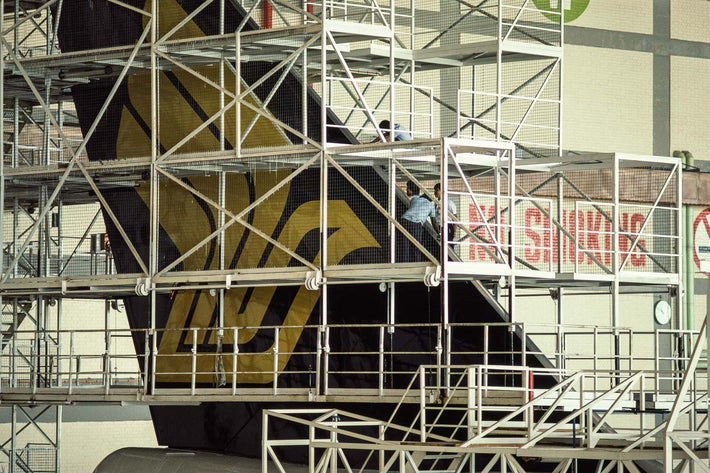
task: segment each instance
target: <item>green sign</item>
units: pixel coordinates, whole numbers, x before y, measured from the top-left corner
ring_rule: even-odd
[[[564,8],[564,22],[569,22],[576,19],[585,11],[589,4],[590,0],[533,0],[534,4],[542,13],[546,17],[555,22],[559,22],[559,17],[560,7]]]

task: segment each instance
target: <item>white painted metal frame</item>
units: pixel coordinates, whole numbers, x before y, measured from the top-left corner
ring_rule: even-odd
[[[170,38],[180,26],[186,24],[190,17],[159,38],[154,23],[158,15],[159,2],[153,2],[151,12],[140,12],[150,19],[137,44],[130,50],[118,81],[124,77],[138,55],[145,57],[141,47],[149,43],[152,99],[151,125],[155,131],[159,128],[157,108],[159,95],[157,80],[159,69],[158,61],[166,62],[191,74],[221,93],[222,107],[208,121],[197,128],[167,152],[161,153],[158,146],[159,137],[154,132],[151,156],[143,163],[150,170],[151,190],[151,261],[143,262],[103,199],[100,186],[93,177],[92,163],[84,163],[82,154],[91,135],[108,105],[111,97],[104,104],[102,111],[81,143],[75,148],[67,148],[71,157],[65,169],[59,173],[59,183],[51,194],[45,195],[40,213],[24,237],[21,250],[17,251],[17,244],[10,268],[3,268],[2,276],[3,290],[16,278],[17,266],[25,249],[31,244],[33,234],[40,232],[48,217],[49,210],[64,185],[69,182],[73,171],[78,169],[122,234],[142,270],[140,275],[110,275],[100,282],[112,287],[118,293],[127,293],[126,288],[131,288],[138,283],[149,293],[153,304],[153,317],[155,313],[155,295],[161,291],[168,291],[173,284],[178,281],[185,284],[182,289],[187,290],[214,286],[223,292],[237,276],[224,271],[223,267],[213,274],[183,274],[175,276],[169,274],[171,267],[158,271],[157,254],[159,220],[158,211],[159,205],[158,179],[164,177],[182,185],[173,166],[181,162],[191,164],[202,158],[177,156],[176,150],[209,124],[224,120],[224,116],[229,108],[236,107],[238,117],[241,106],[249,107],[257,116],[266,118],[276,125],[284,136],[287,131],[301,139],[308,149],[308,158],[299,168],[272,190],[274,192],[304,169],[320,159],[321,165],[321,191],[323,196],[327,196],[327,169],[331,166],[348,179],[348,175],[338,156],[341,149],[326,143],[326,106],[334,110],[328,90],[328,79],[353,83],[357,103],[361,104],[372,124],[376,126],[375,115],[378,108],[365,100],[366,87],[356,85],[362,80],[356,77],[357,72],[345,53],[347,44],[341,37],[357,31],[357,27],[344,25],[333,17],[334,11],[332,3],[322,3],[321,7],[328,21],[321,20],[307,10],[296,7],[292,8],[309,21],[319,21],[320,31],[306,41],[302,39],[294,52],[283,58],[267,77],[278,77],[277,82],[282,81],[288,71],[297,71],[296,67],[301,67],[303,82],[307,85],[309,58],[320,54],[320,78],[326,105],[322,109],[321,140],[312,139],[302,130],[296,130],[277,120],[267,109],[271,96],[262,101],[258,100],[253,92],[258,85],[235,84],[238,93],[231,92],[224,82],[224,75],[218,84],[197,73],[189,62],[173,50],[177,43]],[[328,432],[328,437],[319,439],[312,433],[306,443],[312,452],[317,448],[325,448],[327,453],[317,465],[312,461],[312,469],[322,471],[335,464],[336,460],[346,461],[344,451],[348,448],[364,448],[343,442],[344,428],[375,425],[381,427],[380,434],[377,438],[356,438],[373,442],[378,453],[380,470],[385,471],[390,468],[416,466],[419,462],[414,451],[425,452],[431,446],[407,447],[383,442],[385,430],[389,427],[384,423],[360,417],[350,421],[352,426],[342,421],[330,420],[335,411],[324,411],[316,423],[307,424],[313,433],[319,428]],[[451,275],[456,274],[454,262],[449,260],[446,254],[435,255],[430,253],[410,235],[410,241],[424,253],[428,261],[424,267],[400,269],[392,268],[387,280],[393,288],[392,281],[398,277],[425,280],[428,276],[430,282],[443,283],[444,295],[442,309],[442,323],[436,326],[438,343],[432,354],[437,358],[437,390],[443,388],[452,399],[457,395],[462,381],[452,382],[452,375],[457,368],[450,365],[451,356],[455,348],[451,346],[451,331],[457,328],[448,322],[448,282]],[[591,447],[597,444],[605,437],[599,428],[607,420],[606,416],[599,421],[592,421],[592,409],[596,406],[602,404],[617,408],[625,402],[634,384],[640,384],[640,393],[645,393],[644,374],[631,374],[617,385],[600,394],[597,389],[599,376],[608,380],[611,375],[606,371],[603,376],[596,373],[592,381],[585,381],[584,374],[572,374],[568,381],[562,380],[558,390],[577,397],[579,404],[571,414],[585,420],[583,426],[587,441]],[[504,192],[511,203],[517,200],[533,201],[526,193],[515,182],[515,148],[510,144],[494,142],[481,144],[463,140],[444,139],[439,144],[439,152],[432,159],[446,162],[444,166],[439,166],[439,178],[442,184],[441,208],[447,208],[447,199],[453,194],[449,187],[453,172],[466,177],[461,164],[472,164],[461,157],[469,147],[498,152],[495,158],[502,162],[508,159],[503,166],[496,169],[498,176],[505,175],[508,179],[509,188]],[[630,461],[643,456],[636,447],[640,445],[665,428],[666,458],[699,461],[692,448],[685,445],[690,437],[696,441],[707,436],[703,431],[688,433],[675,430],[679,415],[693,412],[699,397],[691,398],[685,393],[691,390],[691,375],[697,366],[700,350],[693,355],[671,416],[667,423],[650,430],[642,428],[646,435],[636,438],[637,445],[630,445],[622,460],[608,463],[604,468],[606,472],[614,466],[623,465],[632,470]],[[79,356],[74,351],[74,334],[69,342],[69,374],[68,381],[60,377],[56,386],[51,386],[46,389],[36,383],[29,385],[29,391],[18,389],[15,381],[0,393],[5,401],[20,403],[39,398],[50,401],[69,396],[75,399],[92,399],[113,400],[122,399],[126,392],[116,392],[110,387],[111,373],[104,370],[96,374],[99,379],[97,392],[81,392],[77,381],[80,375],[75,366]],[[239,394],[239,400],[263,399],[263,392],[244,392],[239,387],[236,361],[239,354],[235,345],[232,368],[234,372],[230,386],[221,391],[203,392],[198,382],[197,361],[199,354],[197,350],[190,354],[192,368],[189,373],[189,387],[184,393],[156,388],[156,371],[137,373],[137,387],[127,395],[135,399],[137,394],[148,397],[172,399],[177,403],[191,402],[195,399],[209,399],[232,400]],[[328,309],[327,284],[347,281],[349,272],[351,280],[370,281],[377,278],[373,274],[382,274],[383,266],[362,269],[319,267],[300,258],[303,267],[288,273],[282,268],[277,271],[255,271],[241,281],[255,286],[272,284],[276,277],[285,277],[289,284],[302,284],[316,272],[322,273],[315,280],[316,289],[320,285],[322,307]],[[502,9],[506,7],[505,2],[499,3],[497,60],[496,123],[495,133],[498,138],[502,138],[501,129],[505,122],[501,113],[501,104],[516,94],[503,94],[501,82],[504,52],[523,52],[556,58],[552,68],[544,71],[546,78],[543,82],[547,84],[553,74],[561,69],[560,52],[553,47],[542,50],[538,45],[515,44],[510,38],[526,8],[530,8],[530,0],[525,0],[507,32],[503,33],[503,20]],[[540,422],[533,424],[528,409],[541,405],[540,395],[516,407],[516,412],[527,413],[529,432],[538,436],[526,436],[527,444],[496,449],[494,458],[485,467],[486,472],[496,466],[524,471],[514,455],[543,456],[543,451],[537,448],[537,443],[553,435],[554,430],[544,430]],[[0,29],[3,33],[2,44],[7,53],[0,56],[0,68],[5,68],[11,63],[26,80],[28,87],[43,110],[63,142],[71,142],[72,138],[64,133],[60,117],[55,119],[47,94],[42,94],[33,83],[23,64],[23,59],[17,50],[17,41],[8,40],[6,36],[16,33],[18,25],[33,20],[31,12],[7,31],[0,22]],[[394,106],[395,90],[403,85],[397,83],[405,73],[395,73],[394,62],[394,45],[403,43],[395,31],[395,9],[388,10],[374,3],[372,7],[373,17],[382,21],[362,35],[370,38],[372,30],[382,33],[389,46],[389,80],[383,83],[390,88],[390,105],[387,109],[393,124],[398,116]],[[516,368],[486,365],[475,368],[468,367],[467,392],[463,397],[473,404],[478,413],[487,407],[482,400],[495,391],[489,377],[497,370],[516,372]],[[499,228],[494,228],[490,230],[495,242],[493,254],[510,268],[505,274],[509,279],[509,309],[515,321],[515,280],[523,275],[515,272],[516,250],[514,244],[506,255],[501,241]],[[220,223],[218,229],[204,240],[217,237],[224,239],[224,230],[235,223],[247,225],[242,218],[248,210],[235,214],[226,209],[223,196],[216,200],[208,200],[205,195],[182,186],[219,211]],[[291,392],[278,386],[278,367],[276,362],[273,367],[273,383],[268,388],[271,394],[278,394],[281,399],[322,399],[323,394],[344,395],[328,388],[327,383],[323,386],[317,385],[315,392],[303,390]],[[54,294],[63,295],[74,286],[85,285],[85,281],[51,280],[37,277],[35,281],[18,283],[18,287],[31,288],[32,296],[49,288]],[[227,54],[219,61],[220,67],[233,70],[239,78],[243,50],[242,45],[259,33],[245,33],[240,30],[233,35],[234,52]],[[253,128],[253,122],[243,127],[238,118],[238,139],[233,153],[224,152],[221,159],[244,159],[254,156],[240,146]],[[425,179],[415,171],[410,170],[405,160],[392,159],[387,169],[392,171],[392,176],[397,171],[411,179],[421,183]],[[393,179],[389,191],[392,203],[387,207],[379,205],[378,210],[387,217],[392,229],[403,230],[392,210],[396,190]],[[146,347],[153,347],[145,353],[146,367],[152,359],[153,366],[160,355],[157,351],[157,331],[145,332]],[[426,421],[426,405],[432,391],[422,375],[420,385],[422,389],[411,396],[423,403],[422,420]],[[392,399],[382,383],[383,370],[379,369],[378,389],[373,393],[359,393],[372,399]],[[532,97],[524,97],[531,103],[512,137],[517,136],[534,103],[549,102],[541,98],[542,88]],[[522,399],[518,404],[536,392],[533,386],[526,384],[530,370],[524,367],[517,370],[524,373]],[[680,171],[677,161],[654,161],[676,166],[677,171],[671,173],[664,185],[664,190],[675,178],[680,196]],[[482,423],[471,422],[466,426],[482,439],[487,435],[484,429],[495,429],[494,425],[484,427]],[[564,471],[575,453],[559,450],[552,453],[564,459],[559,463],[558,471]],[[353,147],[366,153],[379,150],[388,153],[398,148],[392,145]],[[617,180],[617,193],[614,204],[618,204],[618,171],[622,159],[643,161],[637,158],[619,155],[612,164]],[[318,337],[317,352],[329,356],[329,336]],[[413,96],[418,94],[431,95],[431,89],[405,85],[409,89],[410,105],[414,102]],[[542,211],[561,232],[560,219],[555,220],[549,198]],[[472,459],[476,442],[460,448],[466,460],[460,459],[459,466]],[[423,134],[433,134],[435,120],[432,101],[429,100],[428,128]],[[3,162],[0,166],[0,197],[5,197],[5,180],[8,171]],[[322,199],[321,210],[321,227],[326,227],[328,210],[327,199]],[[382,340],[385,331],[394,330],[394,320],[388,320],[389,324],[377,327],[377,336]],[[575,454],[581,457],[609,457],[609,453],[584,451]],[[325,73],[328,64],[340,67],[340,76],[330,76]],[[37,320],[45,309],[47,301],[40,296],[37,312]],[[234,340],[242,327],[225,327],[220,324],[219,331],[233,330]],[[464,192],[475,200],[476,196],[467,180],[463,178],[466,188]],[[327,261],[327,236],[322,238],[323,261]],[[316,329],[326,332],[331,331],[326,318]],[[449,213],[442,214],[443,228],[451,222]],[[511,218],[514,222],[516,204],[508,205]],[[412,59],[408,69],[414,78],[416,61]],[[561,378],[565,373],[561,366],[551,372]],[[381,360],[384,356],[383,346],[380,342],[380,350],[373,354]],[[316,366],[316,371],[325,370],[327,379],[328,363]],[[294,258],[300,259],[294,250],[280,247]],[[561,404],[567,399],[559,394],[552,403]],[[350,177],[349,182],[362,193],[364,189]],[[386,461],[384,453],[389,451],[397,451],[399,456],[392,455]],[[613,212],[614,228],[618,229],[618,212]],[[55,40],[46,35],[50,44],[48,51],[52,53]],[[515,241],[515,226],[510,226],[511,242]],[[110,1],[125,8],[136,9],[116,0]],[[555,161],[537,162],[551,166],[561,160],[555,157]],[[431,267],[442,266],[440,280],[436,270],[432,272]],[[250,209],[262,203],[266,196],[250,205]],[[411,15],[410,26],[413,35],[415,15]],[[615,261],[614,267],[624,267],[625,261]],[[591,400],[583,397],[590,392],[598,397]],[[273,244],[279,244],[266,235],[259,235]],[[18,147],[13,150],[13,162],[17,161]],[[286,2],[271,2],[277,5],[291,7]],[[0,83],[0,98],[4,97],[4,86]],[[250,15],[256,13],[258,1],[250,11]],[[439,452],[448,452],[447,447],[436,447]],[[580,383],[573,393],[571,386],[576,381]],[[429,436],[428,439],[447,440],[443,437]],[[199,245],[182,256],[186,259]],[[46,7],[62,0],[52,0],[42,8]],[[410,118],[410,130],[420,133],[411,126],[414,118]],[[274,450],[265,447],[268,454],[273,456]],[[416,433],[427,436],[426,428],[422,430]],[[0,127],[5,127],[7,123],[0,119]],[[278,360],[278,345],[273,359]],[[198,9],[205,8],[210,2],[205,2]],[[444,231],[441,236],[444,243],[447,237]],[[13,243],[18,243],[22,238],[18,235]],[[378,130],[380,139],[384,138],[382,130]],[[274,327],[275,334],[284,327]],[[416,147],[424,144],[415,145],[412,154],[417,154]],[[554,335],[562,338],[564,332],[559,332]],[[256,106],[248,102],[246,98],[256,102]],[[447,374],[443,378],[438,375],[443,371]],[[47,329],[37,326],[37,332]],[[566,164],[573,165],[572,160],[568,160]],[[638,235],[633,244],[638,245]],[[500,420],[499,425],[503,425],[506,421]],[[560,45],[562,34],[560,22]],[[620,331],[618,325],[612,330]],[[21,211],[15,204],[15,211]],[[587,389],[590,383],[594,389]],[[348,4],[343,4],[343,12]],[[252,231],[259,233],[253,226]],[[620,373],[613,373],[620,378]],[[321,377],[317,376],[318,384]],[[641,403],[645,402],[642,395]]]

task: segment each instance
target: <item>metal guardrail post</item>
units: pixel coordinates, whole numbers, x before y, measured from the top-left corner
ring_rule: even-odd
[[[522,331],[521,340],[521,366],[526,366],[527,365],[526,361],[527,357],[527,342],[526,344],[527,338],[526,323],[522,321],[521,326]]]
[[[191,374],[190,393],[193,397],[195,394],[196,375],[197,367],[197,329],[192,329],[193,341],[191,351]]]
[[[17,347],[15,341],[15,334],[13,334],[13,338],[11,340],[11,358],[10,387],[16,387],[17,381],[16,376],[17,378],[17,361],[16,363],[17,355]]]
[[[476,399],[477,413],[476,417],[477,425],[477,434],[480,434],[482,430],[483,424],[482,416],[483,412],[483,380],[483,368],[479,366],[477,370],[476,377]]]
[[[145,394],[148,388],[149,384],[149,360],[150,362],[149,355],[149,344],[150,342],[149,333],[146,329],[145,334],[144,348],[143,379],[143,394]]]
[[[426,367],[420,367],[419,372],[420,398],[420,441],[425,443],[426,439]]]
[[[598,369],[598,328],[594,326],[593,335],[593,369],[595,373],[593,380],[593,385],[595,396],[598,389],[597,382],[597,378],[596,373]]]
[[[261,453],[262,469],[262,473],[268,473],[268,449],[269,445],[268,436],[268,411],[264,410],[262,414],[262,446]],[[309,471],[315,471],[310,469]]]
[[[272,384],[273,394],[276,395],[278,390],[278,385],[279,363],[279,338],[280,330],[277,326],[275,329],[274,337],[273,358],[273,379]]]
[[[309,437],[308,456],[309,472],[315,472],[315,450],[313,446],[312,448],[312,443],[315,439],[315,428],[312,424],[309,427]]]
[[[151,340],[151,370],[150,374],[151,376],[151,380],[150,391],[151,395],[156,395],[155,388],[156,382],[157,360],[158,353],[157,346],[157,332],[155,329],[151,329],[152,333]]]
[[[473,413],[476,406],[475,386],[474,379],[475,379],[478,367],[471,366],[467,368],[467,407],[466,411],[467,429],[467,438],[470,439],[474,436],[474,428],[475,426]]]
[[[233,348],[232,371],[232,396],[236,395],[237,383],[238,359],[239,348],[238,347],[238,328],[233,328]]]
[[[437,344],[435,348],[436,352],[436,358],[437,362],[436,367],[436,378],[441,380],[443,346],[442,343],[442,334],[443,328],[441,325],[437,325]],[[448,327],[451,329],[451,326]]]
[[[110,360],[111,338],[111,332],[112,331],[108,330],[106,336],[106,349],[103,358],[103,374],[105,389],[105,394],[108,395],[110,388]]]
[[[533,370],[525,366],[522,373],[524,377],[524,390],[527,395],[523,402],[529,402],[534,400],[534,374]],[[532,437],[534,425],[534,410],[532,402],[525,411],[524,414],[526,426],[527,426],[528,438]]]
[[[31,340],[30,347],[30,355],[29,359],[31,360],[30,373],[30,382],[32,393],[36,395],[37,385],[37,378],[39,375],[38,368],[39,362],[39,358],[38,341],[39,331],[35,331],[35,339]]]
[[[384,391],[384,378],[385,374],[384,372],[385,368],[384,363],[384,337],[385,327],[380,325],[379,330],[379,335],[378,358],[378,364],[379,368],[378,377],[378,391],[381,396]]]
[[[326,395],[328,394],[329,362],[329,352],[330,354],[329,337],[330,327],[326,326],[324,332],[325,342],[322,348],[323,354],[323,394]]]
[[[315,377],[315,394],[320,394],[321,390],[322,368],[322,361],[321,357],[322,349],[322,341],[321,336],[320,327],[316,329],[316,351],[315,356],[316,360]]]
[[[74,353],[74,331],[70,332],[69,351],[69,356],[68,387],[68,394],[72,394],[73,383],[72,380],[73,373]]]

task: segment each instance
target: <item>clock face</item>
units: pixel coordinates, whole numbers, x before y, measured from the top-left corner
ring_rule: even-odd
[[[661,325],[665,325],[669,323],[671,319],[672,313],[672,309],[669,303],[664,300],[660,300],[655,304],[654,311],[654,316],[657,323]]]

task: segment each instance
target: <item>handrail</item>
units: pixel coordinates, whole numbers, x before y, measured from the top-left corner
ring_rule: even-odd
[[[392,376],[402,382],[420,371],[396,370],[384,364],[385,359],[394,355],[401,361],[411,360],[414,367],[423,357],[429,357],[438,371],[434,372],[435,392],[443,392],[444,400],[461,382],[458,373],[440,357],[436,344],[420,349],[392,348],[382,335],[391,329],[393,338],[412,329],[432,330],[432,337],[440,338],[441,324],[337,324],[294,326],[232,327],[144,329],[46,330],[47,338],[35,338],[35,332],[18,330],[0,356],[0,394],[20,393],[36,383],[36,390],[79,395],[101,387],[98,397],[124,392],[129,387],[141,395],[162,396],[188,387],[190,397],[204,395],[235,396],[256,390],[268,391],[273,395],[295,392],[310,396],[331,395],[388,399],[411,395],[411,385],[385,382]],[[570,365],[594,371],[597,375],[591,378],[593,392],[614,386],[616,377],[625,377],[643,367],[654,366],[654,376],[647,379],[647,392],[659,395],[670,393],[683,374],[682,368],[688,361],[687,357],[662,355],[656,348],[660,337],[680,337],[692,344],[699,334],[695,331],[685,330],[636,331],[629,328],[588,326],[579,324],[501,323],[453,323],[449,325],[450,334],[482,336],[483,349],[455,346],[448,347],[449,355],[483,360],[482,366],[494,366],[489,361],[497,354],[511,354],[508,350],[497,352],[489,350],[492,344],[488,339],[500,331],[519,330],[539,347],[562,336],[565,340],[563,352],[531,351],[529,345],[511,353],[517,358],[536,356],[549,360],[550,368],[527,368],[535,381],[545,377],[562,381],[570,373],[564,367]],[[332,349],[330,343],[304,351],[278,342],[280,333],[291,331],[316,334],[323,332],[327,339],[336,339],[349,330],[358,330],[381,342],[357,351]],[[233,336],[241,334],[259,334],[269,347],[263,352],[248,352],[233,344]],[[612,346],[591,342],[604,337],[618,337],[623,351],[615,352]],[[218,331],[224,333],[222,352],[206,342]],[[131,340],[149,348],[140,354],[142,364],[138,363]],[[357,389],[338,389],[338,385],[352,386],[352,376],[359,377]],[[346,363],[353,356],[361,357],[359,367]],[[518,372],[521,368],[500,366],[492,369]],[[215,379],[226,380],[226,389],[213,384]],[[41,359],[34,355],[38,342],[44,355]],[[489,382],[493,373],[485,372],[483,383]],[[520,388],[499,386],[499,390],[514,391]],[[327,381],[320,389],[314,380]],[[516,386],[522,386],[529,381],[521,378]],[[219,355],[223,363],[214,363]]]

